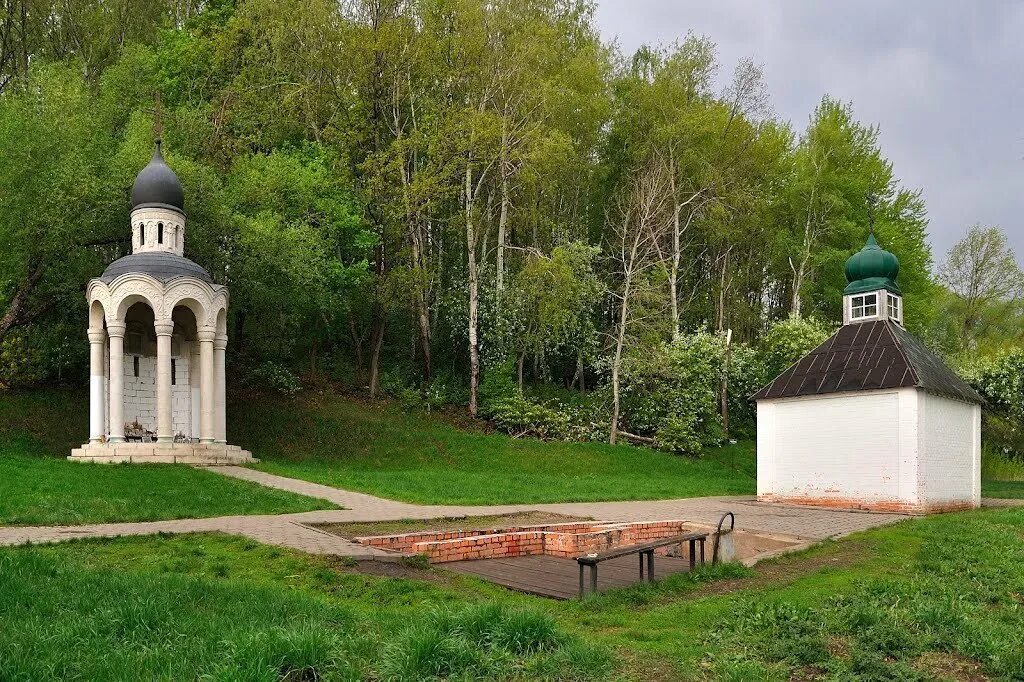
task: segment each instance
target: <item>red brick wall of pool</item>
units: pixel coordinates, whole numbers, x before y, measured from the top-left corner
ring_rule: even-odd
[[[634,545],[683,534],[694,530],[693,526],[679,519],[647,522],[581,522],[473,530],[423,531],[392,535],[357,537],[355,541],[365,545],[406,554],[425,554],[432,563],[439,563],[475,559],[503,558],[533,555],[547,555],[570,558],[623,546]],[[662,548],[658,553],[669,553],[673,548]]]

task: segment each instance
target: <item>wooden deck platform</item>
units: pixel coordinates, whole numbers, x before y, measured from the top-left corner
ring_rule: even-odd
[[[483,579],[518,591],[541,596],[562,599],[576,598],[579,590],[579,568],[576,559],[539,555],[498,559],[486,559],[450,562],[443,564],[444,568]],[[639,582],[639,560],[637,556],[626,556],[602,562],[598,576],[598,591],[624,587]],[[671,574],[690,571],[688,558],[657,556],[655,560],[655,580]]]

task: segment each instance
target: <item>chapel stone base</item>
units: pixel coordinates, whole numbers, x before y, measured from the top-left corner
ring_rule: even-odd
[[[113,463],[158,463],[185,464],[201,466],[246,464],[259,462],[250,452],[242,449],[238,446],[220,443],[88,443],[73,450],[68,461],[115,464]]]

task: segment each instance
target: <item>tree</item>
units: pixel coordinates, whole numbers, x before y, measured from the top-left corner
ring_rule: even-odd
[[[592,268],[598,249],[579,243],[556,247],[549,258],[536,251],[528,252],[526,262],[513,279],[508,291],[509,327],[510,345],[516,350],[518,386],[522,396],[524,381],[524,361],[527,353],[540,354],[546,349],[553,349],[586,327],[604,288]]]
[[[621,404],[620,377],[624,353],[635,340],[639,327],[647,323],[652,309],[657,309],[663,300],[658,294],[661,286],[657,276],[665,267],[665,258],[660,246],[667,229],[666,210],[669,204],[667,189],[667,173],[664,163],[659,158],[652,158],[646,166],[637,171],[613,207],[609,217],[613,240],[611,247],[616,266],[617,287],[612,295],[616,301],[616,320],[614,330],[614,349],[610,364],[613,401],[609,442],[614,445],[618,439]]]
[[[82,78],[68,67],[47,67],[34,70],[24,82],[9,87],[0,100],[0,184],[5,189],[0,194],[0,261],[0,344],[13,328],[30,326],[69,292],[78,292],[87,276],[117,244],[117,211],[109,204],[118,194],[109,181],[108,170],[115,145],[104,128],[104,112],[94,110],[94,103]]]
[[[998,227],[985,227],[977,223],[969,229],[965,237],[951,248],[939,272],[940,279],[956,297],[961,348],[976,348],[980,338],[986,335],[986,330],[1006,312],[1006,306],[1012,305],[1024,295],[1024,273],[1019,266],[1003,232]]]

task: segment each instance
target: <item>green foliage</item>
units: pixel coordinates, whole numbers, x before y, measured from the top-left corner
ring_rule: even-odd
[[[544,439],[556,439],[563,438],[569,433],[569,418],[565,413],[534,401],[517,395],[514,395],[490,401],[486,413],[498,428],[517,437],[528,435]]]
[[[769,112],[763,73],[745,60],[720,94],[714,83],[722,68],[712,38],[692,35],[671,46],[645,46],[630,56],[601,41],[591,4],[576,1],[361,4],[298,0],[127,5],[122,1],[59,12],[29,12],[24,35],[5,34],[27,57],[0,81],[0,385],[28,385],[87,380],[81,285],[128,251],[126,194],[152,149],[153,97],[161,94],[166,156],[185,186],[189,212],[185,253],[231,289],[229,361],[236,377],[262,377],[283,392],[295,391],[295,376],[342,380],[349,387],[391,394],[416,410],[469,403],[470,298],[480,305],[473,332],[482,361],[483,407],[500,401],[502,429],[582,440],[605,436],[615,393],[607,387],[624,273],[619,203],[645,168],[656,188],[643,223],[652,230],[641,271],[632,274],[622,426],[673,451],[692,452],[723,437],[718,392],[725,371],[730,435],[751,436],[754,410],[745,397],[812,343],[821,325],[764,327],[798,310],[806,319],[839,320],[843,260],[862,245],[870,217],[883,244],[900,258],[908,324],[948,350],[958,348],[963,301],[933,284],[921,194],[901,187],[880,146],[878,128],[858,121],[853,104],[823,97],[801,134]],[[985,309],[991,349],[1019,341],[1020,302],[1009,300]],[[735,332],[727,371],[719,342],[671,341],[679,330]],[[563,385],[579,393],[556,400],[528,397]],[[477,272],[471,298],[470,254]],[[867,194],[878,199],[869,217]]]
[[[980,359],[964,370],[974,386],[990,404],[994,408],[1009,417],[1016,419],[1024,419],[1024,350],[1016,350],[990,358]]]
[[[983,421],[983,438],[986,448],[1024,462],[1024,350],[1014,350],[985,358],[977,358],[962,370],[972,386],[989,402]]]
[[[653,434],[660,445],[693,455],[699,455],[701,446],[719,443],[723,434],[718,408],[718,402],[724,355],[724,340],[707,332],[681,336],[678,340],[641,353],[631,354],[623,364],[622,379],[623,405],[627,430],[642,434]]]
[[[771,325],[759,341],[757,349],[763,368],[763,384],[780,374],[811,350],[822,343],[833,331],[830,326],[813,318],[799,318],[791,317]]]
[[[562,246],[555,246],[549,258],[537,253],[531,253],[513,279],[505,298],[502,323],[507,346],[511,348],[517,356],[534,355],[568,346],[570,351],[587,351],[586,344],[594,337],[593,314],[604,289],[593,268],[599,249],[577,242]]]
[[[302,390],[302,382],[287,367],[268,360],[252,371],[249,383],[254,386],[269,388],[287,396],[293,396]]]

